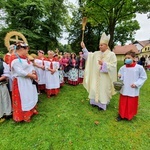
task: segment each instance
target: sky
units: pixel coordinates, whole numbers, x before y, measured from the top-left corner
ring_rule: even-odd
[[[147,15],[148,14],[137,14],[136,18],[140,25],[140,30],[137,30],[134,38],[136,39],[134,40],[142,41],[146,40],[150,40],[150,17],[148,20]],[[63,44],[67,44],[67,40],[65,40],[65,36],[66,37],[69,35],[65,33],[64,33],[63,37],[60,42]],[[69,0],[67,1],[71,2],[76,5],[78,1],[79,0]]]
[[[137,31],[135,37],[135,39],[140,41],[143,40],[150,40],[150,17],[148,20],[147,15],[148,14],[137,14],[137,17],[136,18],[139,23],[141,28],[139,28],[141,29]]]

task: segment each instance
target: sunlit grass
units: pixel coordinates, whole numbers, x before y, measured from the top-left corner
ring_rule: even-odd
[[[148,150],[150,146],[150,130],[149,126],[150,122],[150,100],[149,96],[150,90],[149,86],[150,84],[150,80],[148,79],[142,88],[140,94],[139,107],[137,116],[130,121],[126,121],[116,122],[115,119],[117,115],[118,111],[118,104],[119,94],[116,94],[112,99],[108,107],[107,111],[100,111],[96,108],[89,105],[88,94],[82,85],[74,86],[66,85],[62,87],[60,92],[57,97],[52,97],[48,99],[45,94],[41,95],[40,94],[38,106],[39,114],[33,117],[31,123],[16,123],[12,120],[4,121],[6,122],[0,124],[0,150]],[[147,72],[149,78],[150,76],[150,72]],[[122,64],[120,63],[118,67]],[[97,124],[94,122],[97,121]]]

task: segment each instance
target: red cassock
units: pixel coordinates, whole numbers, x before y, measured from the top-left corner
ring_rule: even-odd
[[[127,96],[123,96],[125,95],[120,94],[119,109],[119,113],[122,119],[123,118],[130,120],[137,114],[138,104],[138,96],[133,97]]]

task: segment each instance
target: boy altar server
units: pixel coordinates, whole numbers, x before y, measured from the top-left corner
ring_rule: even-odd
[[[138,105],[139,93],[140,89],[144,83],[147,78],[147,75],[143,66],[139,65],[134,61],[135,57],[135,51],[134,53],[131,49],[130,51],[126,53],[125,58],[125,65],[120,68],[118,73],[118,77],[122,80],[124,85],[120,91],[119,108],[119,116],[117,117],[117,121],[119,121],[123,119],[131,120],[137,113]]]

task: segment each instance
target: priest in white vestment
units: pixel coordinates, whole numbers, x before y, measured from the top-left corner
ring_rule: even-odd
[[[110,100],[115,93],[115,88],[114,90],[113,82],[117,80],[117,61],[116,56],[114,52],[110,51],[108,44],[109,42],[110,36],[107,36],[104,32],[101,37],[99,47],[100,51],[96,51],[93,53],[88,52],[88,51],[85,46],[84,42],[81,42],[81,46],[83,51],[83,56],[86,60],[86,65],[84,79],[83,84],[89,94],[90,104],[94,106],[99,106],[97,107],[101,110],[106,110],[108,103],[109,105]]]

